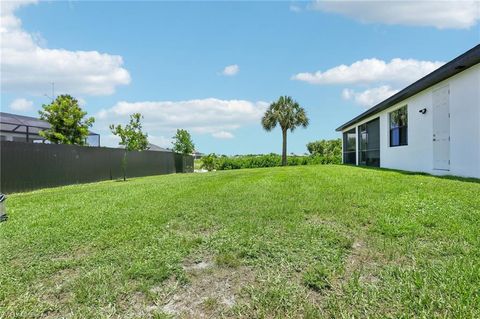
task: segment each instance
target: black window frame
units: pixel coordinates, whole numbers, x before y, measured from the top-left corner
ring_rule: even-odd
[[[357,127],[358,132],[357,136],[358,142],[358,165],[367,166],[380,167],[380,118],[378,117],[374,119],[369,121],[362,124]]]
[[[345,164],[356,165],[357,157],[357,148],[356,144],[357,142],[356,129],[355,127],[347,131],[343,132],[343,164]],[[349,149],[349,138],[354,139],[353,148],[351,146]]]
[[[408,105],[403,105],[405,106],[400,107],[389,113],[388,119],[389,131],[389,146],[392,147],[408,146]],[[403,125],[399,125],[399,123],[392,123],[392,115],[397,112],[401,112],[404,108],[405,112],[405,117],[404,121]],[[398,133],[398,143],[394,141],[393,137]]]

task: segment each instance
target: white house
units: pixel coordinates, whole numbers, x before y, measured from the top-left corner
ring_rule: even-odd
[[[343,135],[343,163],[350,164],[373,166],[442,175],[451,175],[480,178],[480,44],[468,51],[351,120],[337,128]]]

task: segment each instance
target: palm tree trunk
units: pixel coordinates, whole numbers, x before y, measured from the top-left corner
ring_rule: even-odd
[[[282,148],[282,166],[286,166],[287,164],[287,130],[282,130],[283,143]]]

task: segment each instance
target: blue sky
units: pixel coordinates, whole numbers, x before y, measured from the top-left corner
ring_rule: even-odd
[[[311,125],[289,135],[289,151],[300,154],[306,152],[305,144],[310,141],[340,137],[335,128],[376,103],[479,43],[479,2],[322,2],[99,2],[93,1],[45,2],[2,3],[2,80],[1,107],[2,111],[36,116],[39,108],[50,100],[44,94],[52,95],[50,82],[55,81],[56,94],[69,93],[78,98],[86,111],[97,118],[93,130],[101,134],[103,145],[115,146],[117,142],[108,129],[108,124],[125,123],[129,114],[138,111],[144,114],[145,128],[152,143],[167,147],[176,128],[186,128],[191,132],[198,150],[209,153],[235,154],[281,152],[281,135],[279,131],[267,132],[262,130],[259,120],[266,106],[281,95],[292,95],[307,111]]]

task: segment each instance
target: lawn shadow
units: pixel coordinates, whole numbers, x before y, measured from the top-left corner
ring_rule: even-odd
[[[464,177],[452,175],[435,175],[423,172],[418,172],[401,170],[395,169],[375,167],[365,166],[350,165],[344,164],[344,165],[361,169],[370,170],[393,172],[399,173],[404,175],[417,176],[426,176],[440,179],[453,180],[457,181],[473,183],[480,184],[480,179],[471,177]]]

